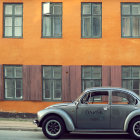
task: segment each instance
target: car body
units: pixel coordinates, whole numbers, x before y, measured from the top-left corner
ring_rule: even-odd
[[[45,136],[49,138],[58,138],[63,134],[66,132],[126,132],[130,133],[133,138],[140,139],[140,100],[139,96],[135,93],[129,90],[121,88],[111,87],[95,87],[87,89],[72,103],[67,103],[57,104],[50,106],[42,110],[37,113],[37,120],[33,121],[39,126],[37,127],[42,127],[42,130]]]

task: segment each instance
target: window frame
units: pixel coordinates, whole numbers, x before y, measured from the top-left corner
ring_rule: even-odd
[[[23,100],[23,66],[21,65],[4,65],[3,68],[3,73],[4,87],[4,99],[7,100]],[[12,98],[7,96],[6,93],[7,95],[6,91],[6,87],[5,82],[7,79],[11,79],[15,81],[14,82],[15,84],[16,80],[21,80],[21,88],[14,87],[15,91],[14,97]],[[17,67],[21,67],[22,73],[22,78],[16,77],[11,77],[13,78],[9,77],[11,78],[7,77],[6,77],[5,73],[6,69],[6,67],[10,67],[14,68],[14,72],[15,72],[15,68]],[[16,95],[16,90],[19,89],[21,90],[22,98],[17,98]]]
[[[61,5],[61,15],[53,14],[51,12],[50,16],[48,13],[48,15],[44,15],[43,12],[43,4],[47,2],[43,2],[42,3],[42,23],[41,36],[43,38],[62,38],[62,25],[63,11],[63,3],[61,2],[48,2],[49,3],[53,5],[53,6],[57,4]],[[61,18],[61,36],[54,36],[53,33],[54,29],[53,28],[53,19],[54,17],[58,17]],[[51,19],[51,35],[49,36],[44,36],[43,34],[43,30],[44,28],[43,27],[44,17],[50,17]],[[51,7],[50,10],[52,9]]]
[[[100,86],[102,86],[102,66],[98,66],[88,65],[84,65],[86,66],[81,66],[81,91],[85,90],[84,87],[83,81],[84,82],[86,80],[100,80]],[[100,68],[101,70],[101,74],[100,72],[101,78],[94,78],[94,76],[93,76],[89,78],[83,78],[83,68],[85,67],[89,67],[91,69],[91,73],[92,73],[94,68]],[[92,77],[93,77],[93,78],[92,79]]]
[[[101,105],[105,105],[107,104],[103,102],[106,102],[102,100],[105,100],[102,98],[103,96],[108,100],[106,101],[109,106],[110,104],[110,92],[107,90],[103,90],[97,91],[99,90],[95,90],[93,91],[89,91],[84,94],[81,98],[79,102],[82,104],[85,104],[82,100],[86,97],[90,95],[91,96],[91,94],[98,93],[99,93],[99,94],[99,98],[97,95],[91,97],[95,97],[97,98],[98,97],[98,99],[94,100],[92,104],[93,105],[98,105],[96,104]],[[103,93],[108,93],[105,95],[100,95],[101,94]],[[89,96],[88,100],[89,102],[89,98],[90,98]],[[87,105],[92,105],[90,104],[89,104]]]
[[[102,2],[81,2],[81,38],[84,39],[91,39],[102,38]],[[89,37],[83,35],[83,17],[87,17],[87,16],[91,17],[91,36]],[[101,33],[100,31],[100,36],[93,36],[93,17],[100,17],[101,19],[100,27]],[[92,12],[92,5],[94,4],[100,4],[101,8],[101,13],[100,15],[96,14],[98,15],[94,15]],[[91,6],[91,14],[87,14],[83,15],[83,5],[86,4],[90,4]]]
[[[137,17],[136,16],[140,18],[140,15],[138,15],[132,14],[132,5],[138,4],[139,6],[140,4],[140,2],[128,2],[128,3],[126,2],[121,2],[121,38],[140,38],[140,34],[139,36],[133,36],[132,31],[133,23],[132,19],[133,21],[133,17]],[[123,17],[129,17],[130,19],[130,36],[123,36]],[[128,5],[129,4],[130,6],[130,14],[129,15],[125,14],[123,15],[122,13],[123,9],[123,5]]]
[[[61,101],[62,99],[62,66],[60,65],[42,65],[42,94],[43,96],[42,97],[44,101]],[[54,98],[54,84],[53,86],[54,81],[56,81],[57,80],[61,80],[61,94],[60,98]],[[50,98],[45,98],[44,91],[45,90],[47,89],[45,88],[44,87],[44,81],[46,80],[50,80],[51,81],[51,85]],[[59,79],[53,77],[54,66],[55,67],[60,67],[61,69],[61,79],[57,78]],[[45,78],[43,75],[44,67],[51,67],[51,78]]]
[[[132,76],[133,70],[134,68],[139,67],[140,69],[140,66],[122,66],[122,88],[123,86],[123,80],[127,81],[127,80],[131,81],[131,89],[129,89],[135,92],[135,90],[139,90],[139,94],[138,95],[140,94],[140,89],[133,89],[133,81],[135,80],[139,80],[140,83],[140,78],[136,78],[132,77]],[[130,68],[130,75],[131,77],[125,78],[123,76],[123,68],[126,67]]]
[[[11,38],[22,39],[23,37],[23,3],[3,3],[3,38]],[[12,36],[5,36],[5,17],[12,17],[12,27],[11,25],[12,29]],[[22,22],[21,25],[22,23],[21,28],[21,36],[15,36],[15,29],[14,28],[16,27],[14,23],[15,23],[15,18],[17,17],[21,17],[22,18]],[[6,15],[5,13],[5,9],[6,5],[12,5],[12,15]],[[15,9],[16,4],[17,5],[21,5],[22,9],[22,11],[21,15],[15,15],[15,11],[14,13]]]
[[[124,106],[128,105],[126,106],[131,105],[135,105],[137,103],[137,99],[131,94],[125,91],[119,90],[112,90],[111,93],[111,105],[116,106],[116,105],[119,106],[117,105],[121,106],[124,105]],[[122,100],[121,101],[117,101],[118,103],[113,103],[114,101],[113,102],[113,96],[114,92],[116,92],[126,95],[125,97],[119,96],[114,96],[114,97],[118,97]],[[130,98],[134,98],[132,99],[135,100],[135,104],[130,103],[132,104],[125,104],[125,102],[128,102],[128,98],[127,100],[122,99],[126,97],[126,96]],[[115,101],[115,102],[116,102],[116,101]]]

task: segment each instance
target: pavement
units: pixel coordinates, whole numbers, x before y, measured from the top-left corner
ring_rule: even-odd
[[[33,120],[35,119],[29,119],[31,120],[25,119],[22,120],[18,119],[7,119],[9,118],[6,119],[0,118],[0,130],[10,130],[25,131],[41,131],[41,128],[38,128],[37,125],[33,124]]]

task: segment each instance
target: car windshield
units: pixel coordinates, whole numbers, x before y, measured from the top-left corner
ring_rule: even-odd
[[[79,98],[80,100],[81,98],[84,94],[86,92],[83,91],[79,97],[75,100],[75,102],[79,102]]]

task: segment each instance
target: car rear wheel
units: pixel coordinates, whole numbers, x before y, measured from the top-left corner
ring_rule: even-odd
[[[129,127],[130,131],[130,134],[133,138],[138,139],[140,140],[140,118],[137,118],[133,120],[132,121],[130,125],[130,129]]]
[[[49,116],[49,117],[44,120],[46,121],[44,121],[42,126],[42,130],[44,134],[47,138],[55,139],[58,138],[63,134],[64,134],[65,130],[65,125],[62,119],[57,116]]]

